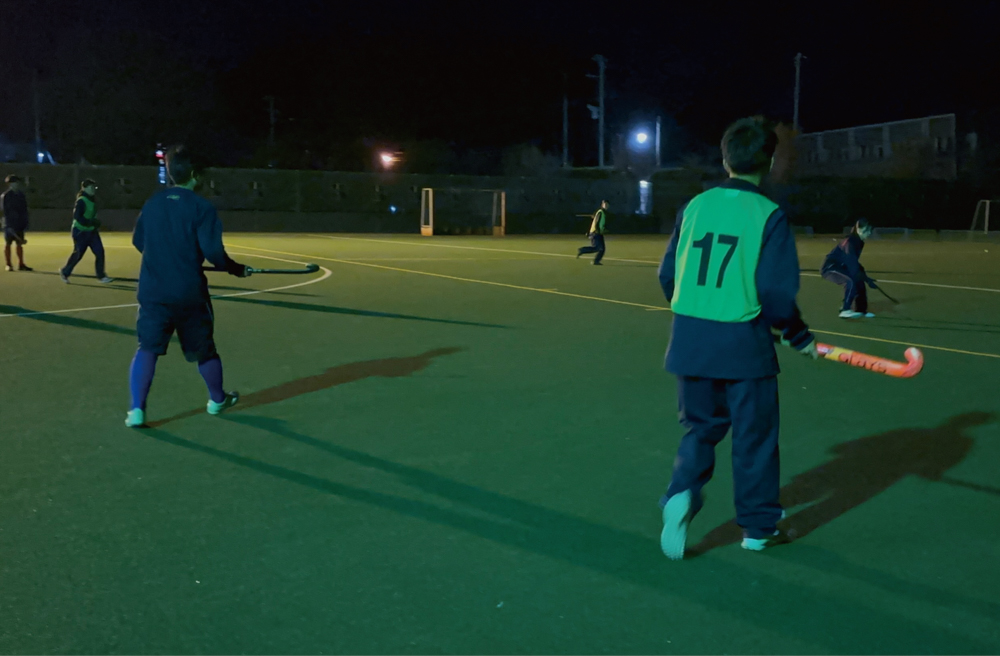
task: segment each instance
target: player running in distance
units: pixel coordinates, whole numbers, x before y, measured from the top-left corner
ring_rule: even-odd
[[[607,214],[609,204],[607,200],[602,200],[600,207],[593,216],[592,223],[587,235],[591,242],[591,246],[578,248],[577,258],[584,254],[596,253],[595,257],[593,261],[593,265],[600,265],[605,252],[605,241],[604,236],[606,228]]]

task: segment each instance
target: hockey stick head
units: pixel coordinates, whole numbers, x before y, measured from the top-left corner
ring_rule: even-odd
[[[915,347],[908,347],[904,354],[907,364],[896,375],[897,377],[906,378],[912,377],[918,374],[922,369],[924,362],[924,357],[921,351]]]
[[[319,270],[319,268],[320,268],[318,264],[311,263],[306,265],[306,269],[307,273],[313,273]]]

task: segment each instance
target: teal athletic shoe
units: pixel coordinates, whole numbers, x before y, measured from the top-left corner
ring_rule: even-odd
[[[690,522],[691,496],[690,490],[685,490],[669,498],[663,509],[663,520],[664,524],[661,534],[661,548],[664,554],[671,560],[681,560],[684,556],[688,527]]]
[[[125,426],[132,428],[139,428],[146,427],[145,420],[144,410],[140,408],[134,408],[128,412],[125,421]]]
[[[207,412],[213,416],[221,414],[225,410],[235,405],[239,399],[239,392],[235,391],[226,394],[224,401],[220,403],[216,403],[210,399],[207,404]]]

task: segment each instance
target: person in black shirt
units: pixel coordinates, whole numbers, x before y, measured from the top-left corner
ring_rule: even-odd
[[[193,191],[198,185],[199,170],[185,146],[177,146],[166,154],[167,172],[174,186],[159,192],[146,201],[136,222],[132,241],[142,258],[137,294],[139,303],[137,330],[139,345],[130,369],[131,409],[127,414],[125,425],[136,428],[145,426],[146,401],[155,371],[157,358],[165,354],[172,335],[176,330],[185,359],[196,363],[209,391],[208,414],[216,415],[238,402],[239,393],[224,391],[222,363],[214,341],[214,317],[206,278],[202,268],[204,260],[236,277],[246,277],[251,273],[246,266],[234,262],[226,253],[222,239],[222,224],[213,205]]]
[[[6,271],[14,271],[11,256],[11,243],[16,244],[16,252],[19,263],[17,270],[22,271],[32,271],[33,269],[25,264],[23,250],[23,246],[27,243],[24,234],[28,227],[28,209],[21,179],[15,175],[9,175],[4,179],[9,188],[0,197],[0,206],[3,212],[3,229],[5,244],[4,252]]]

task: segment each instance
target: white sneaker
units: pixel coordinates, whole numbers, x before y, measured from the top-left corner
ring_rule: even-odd
[[[864,315],[864,318],[875,318],[876,315],[870,312],[866,312]]]
[[[839,313],[839,318],[851,319],[863,317],[864,316],[862,313],[851,310],[844,310]]]
[[[770,547],[790,542],[792,538],[787,531],[778,526],[773,535],[762,539],[757,539],[744,537],[741,543],[741,548],[753,551],[762,551]],[[781,516],[778,522],[780,523],[788,517],[786,511],[782,509]]]
[[[145,421],[144,410],[140,408],[133,408],[126,414],[125,424],[127,427],[136,428],[145,427]]]
[[[60,270],[59,274],[61,281],[68,284],[69,282],[69,277],[64,273]]]
[[[684,556],[688,526],[690,521],[691,497],[690,489],[671,496],[664,507],[662,515],[664,524],[661,534],[661,550],[670,560],[681,560]]]
[[[210,399],[207,404],[207,412],[212,415],[218,415],[225,410],[233,406],[238,402],[239,396],[239,392],[234,391],[227,393],[223,402],[217,403]]]
[[[110,283],[114,281],[112,278],[106,276],[97,280],[101,283],[106,283],[104,284]]]

